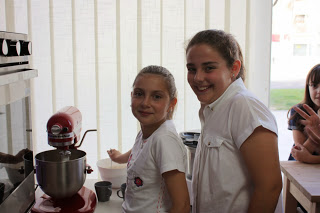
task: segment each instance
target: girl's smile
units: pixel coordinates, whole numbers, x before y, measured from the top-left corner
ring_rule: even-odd
[[[152,114],[154,113],[142,111],[137,111],[143,116],[147,116]]]

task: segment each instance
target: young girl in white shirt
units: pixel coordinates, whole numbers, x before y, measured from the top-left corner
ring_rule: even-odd
[[[131,103],[132,113],[140,123],[141,129],[136,138],[135,144],[131,150],[123,154],[114,149],[108,151],[110,158],[117,163],[127,163],[127,186],[125,194],[125,200],[122,206],[124,212],[136,213],[147,212],[165,212],[190,213],[190,201],[185,177],[186,165],[186,150],[179,136],[176,131],[175,126],[172,120],[172,115],[177,102],[175,82],[171,73],[163,67],[159,66],[149,66],[142,69],[138,74],[133,84],[133,90],[131,94]]]
[[[199,113],[201,124],[201,133],[196,150],[193,168],[192,182],[193,200],[192,211],[199,213],[253,213],[274,212],[278,201],[282,186],[281,172],[279,162],[277,138],[277,126],[275,118],[265,105],[246,89],[244,83],[244,68],[241,50],[239,45],[232,35],[219,30],[206,30],[197,33],[189,42],[186,49],[186,57],[188,73],[187,78],[189,84],[199,100],[201,107]]]

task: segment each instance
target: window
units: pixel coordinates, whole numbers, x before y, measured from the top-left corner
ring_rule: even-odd
[[[320,44],[311,44],[309,50],[309,55],[312,56],[320,56]]]
[[[307,54],[307,44],[294,44],[293,51],[293,55],[296,56],[306,56]]]

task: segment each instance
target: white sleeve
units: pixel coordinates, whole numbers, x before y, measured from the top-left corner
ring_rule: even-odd
[[[238,148],[240,148],[242,144],[253,132],[257,127],[261,126],[277,134],[278,134],[277,125],[275,118],[268,108],[261,102],[253,97],[239,95],[235,97],[234,106],[231,107],[231,109],[233,116],[230,116],[232,120],[231,121],[231,133]]]
[[[161,174],[162,174],[168,171],[177,170],[185,173],[186,169],[186,151],[181,139],[173,135],[165,134],[167,135],[162,135],[155,138],[153,149],[153,155],[155,162],[159,169]]]

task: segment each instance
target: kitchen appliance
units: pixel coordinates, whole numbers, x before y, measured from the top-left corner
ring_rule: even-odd
[[[91,131],[97,131],[94,129],[86,131],[79,145],[75,145],[79,142],[82,124],[82,117],[81,113],[76,107],[70,106],[66,106],[50,117],[47,123],[48,144],[56,148],[55,150],[51,150],[38,153],[35,157],[36,178],[39,186],[45,194],[36,199],[35,204],[31,210],[31,212],[41,213],[54,212],[66,212],[70,213],[75,212],[80,213],[90,213],[94,212],[96,205],[96,196],[93,191],[83,186],[87,174],[90,174],[92,171],[91,167],[86,164],[86,152],[76,149],[81,146],[86,134]]]
[[[186,177],[188,180],[192,180],[192,175],[194,159],[196,149],[200,135],[200,131],[189,131],[185,132],[181,132],[180,135],[181,139],[182,139],[185,146],[187,150],[187,168]]]
[[[190,131],[182,132],[179,134],[187,150],[187,163],[186,180],[189,193],[190,201],[191,206],[193,201],[192,194],[192,188],[191,184],[192,182],[192,178],[193,166],[196,149],[200,135],[200,130],[192,130],[194,131]]]
[[[25,34],[0,31],[0,148],[0,213],[21,213],[28,212],[35,200],[35,191],[34,174],[33,169],[27,173],[24,167],[24,155],[30,153],[32,148],[31,101],[31,90],[30,86],[33,78],[37,77],[38,71],[31,68],[30,63],[32,48],[32,44],[27,35]]]

